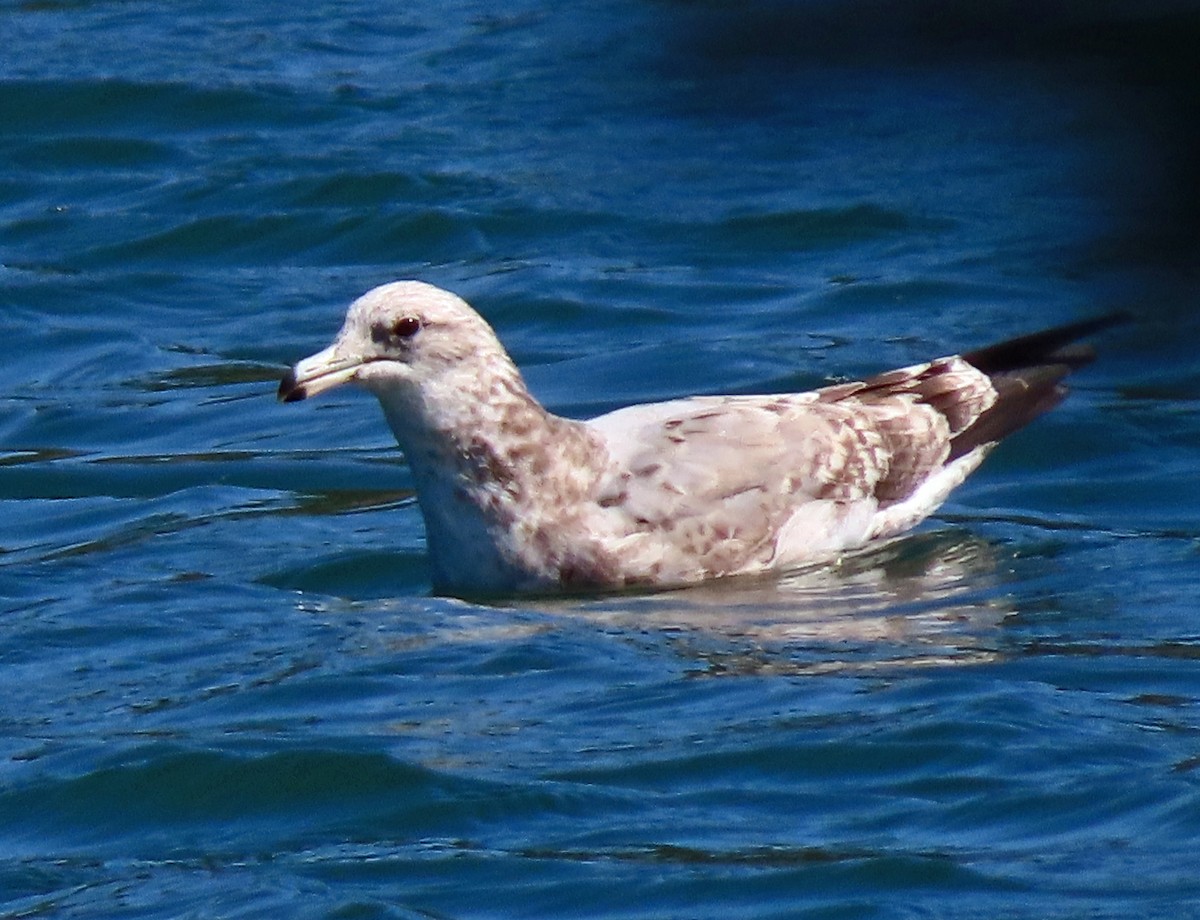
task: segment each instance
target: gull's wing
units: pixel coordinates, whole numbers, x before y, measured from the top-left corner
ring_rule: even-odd
[[[631,529],[663,534],[663,542],[700,561],[707,574],[725,574],[779,564],[781,555],[803,560],[856,545],[875,535],[877,514],[909,499],[947,464],[953,437],[980,417],[996,399],[987,377],[960,359],[952,358],[897,371],[870,380],[794,395],[693,398],[620,410],[590,423],[604,438],[612,463],[598,497],[599,504],[627,517]]]
[[[1127,318],[1115,314],[1015,339],[986,348],[802,394],[775,396],[701,397],[620,409],[588,423],[604,440],[611,461],[595,497],[645,546],[651,578],[691,578],[750,571],[819,558],[913,526],[939,506],[1000,439],[1056,405],[1065,393],[1060,380],[1093,358],[1092,350],[1069,343]]]

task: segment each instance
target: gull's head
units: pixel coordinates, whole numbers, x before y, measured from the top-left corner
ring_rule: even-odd
[[[420,281],[399,281],[372,289],[350,305],[342,329],[329,347],[297,363],[282,379],[278,393],[280,401],[299,401],[345,383],[356,383],[382,397],[390,393],[412,394],[439,380],[451,384],[457,376],[476,374],[488,360],[511,366],[489,325],[461,297]]]

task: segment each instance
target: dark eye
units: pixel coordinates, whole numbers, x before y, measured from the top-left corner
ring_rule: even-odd
[[[414,335],[421,327],[421,322],[416,316],[405,316],[396,320],[392,325],[390,330],[392,335],[401,338],[408,338]]]
[[[371,338],[375,343],[386,346],[393,343],[398,339],[409,339],[419,331],[422,325],[418,316],[402,316],[388,324],[377,322],[371,327]]]

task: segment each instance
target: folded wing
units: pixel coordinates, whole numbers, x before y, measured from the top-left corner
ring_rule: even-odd
[[[1105,317],[954,356],[799,395],[704,397],[633,407],[595,419],[591,424],[604,438],[612,461],[596,499],[635,534],[645,534],[648,563],[669,571],[675,556],[701,566],[703,577],[749,571],[819,558],[907,528],[928,515],[976,467],[993,444],[1058,403],[1063,396],[1062,378],[1092,358],[1091,351],[1069,343],[1119,321],[1120,317]]]

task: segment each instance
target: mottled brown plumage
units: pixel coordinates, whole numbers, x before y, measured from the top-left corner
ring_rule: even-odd
[[[736,574],[757,573],[820,561],[910,528],[933,511],[1000,439],[1062,399],[1061,379],[1091,357],[1068,343],[1115,321],[1107,318],[802,394],[766,396],[705,396],[630,407],[582,423],[552,415],[536,402],[487,323],[458,297],[424,283],[398,282],[370,291],[351,306],[341,332],[331,347],[297,364],[280,385],[280,398],[290,402],[351,381],[375,393],[413,471],[438,587],[472,593],[585,587],[670,586]]]

